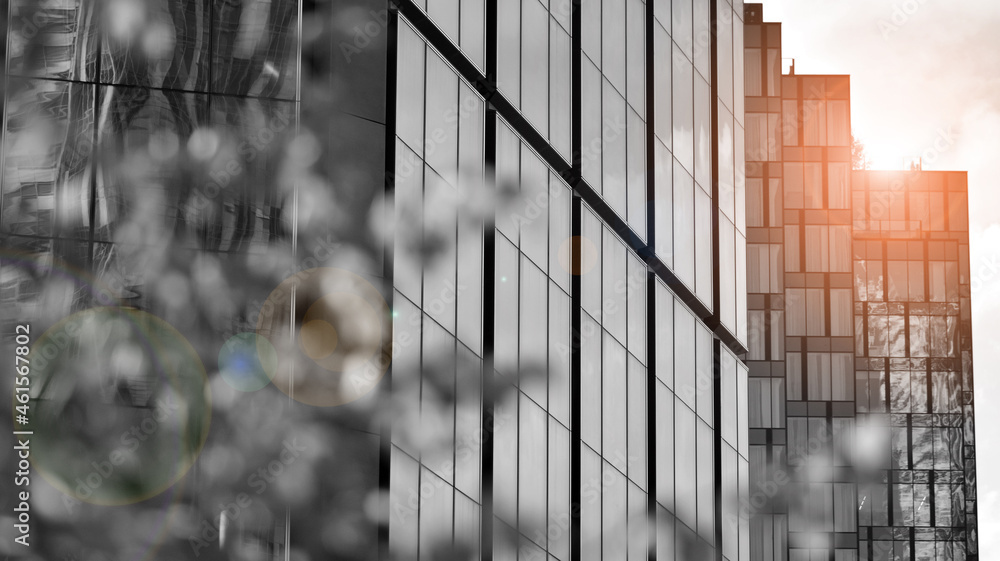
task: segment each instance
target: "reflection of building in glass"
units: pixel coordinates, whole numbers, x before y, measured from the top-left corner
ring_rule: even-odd
[[[0,233],[8,245],[73,263],[91,273],[115,300],[167,319],[208,358],[234,333],[255,330],[261,300],[296,270],[328,265],[349,268],[382,288],[395,319],[392,369],[375,393],[339,409],[305,410],[281,394],[282,417],[260,403],[273,387],[240,400],[226,415],[245,415],[240,426],[221,415],[179,498],[195,513],[196,538],[169,532],[162,556],[213,558],[243,547],[244,558],[334,558],[448,559],[451,549],[493,559],[646,559],[648,545],[659,559],[749,559],[748,525],[740,515],[749,476],[746,398],[746,220],[744,201],[743,15],[726,2],[617,0],[411,1],[346,0],[330,3],[255,0],[37,3],[13,1],[11,56]],[[336,438],[309,441],[334,457],[318,461],[306,495],[246,474],[274,469],[273,424],[318,414],[306,437],[337,426]],[[44,299],[30,288],[43,280],[6,265],[0,272],[3,301],[25,310]],[[223,463],[263,497],[233,516]],[[111,532],[111,516],[93,509],[91,533]],[[73,311],[93,304],[79,291],[56,303]],[[118,520],[140,519],[142,504],[117,511]],[[213,520],[215,538],[198,524]]]
[[[763,22],[761,4],[745,4],[745,29],[749,348],[749,392],[751,487],[762,495],[752,504],[751,539],[752,559],[826,560],[977,559],[970,311],[967,185],[964,172],[852,172],[849,77],[781,75],[781,25]]]

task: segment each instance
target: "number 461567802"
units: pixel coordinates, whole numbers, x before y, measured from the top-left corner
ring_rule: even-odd
[[[17,404],[15,408],[18,414],[18,423],[27,424],[30,383],[30,366],[28,357],[30,350],[29,346],[30,340],[30,325],[17,325],[15,332],[15,367],[16,373],[15,382],[16,386],[15,393]]]

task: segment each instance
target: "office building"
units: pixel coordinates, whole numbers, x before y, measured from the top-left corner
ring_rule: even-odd
[[[977,559],[976,507],[967,180],[965,172],[853,170],[849,77],[782,73],[781,23],[764,23],[761,4],[745,4],[745,29],[749,344],[750,502],[752,559],[802,561],[820,559],[873,560]]]
[[[748,502],[747,353],[747,217],[744,201],[744,7],[740,2],[691,0],[342,1],[327,3],[258,0],[40,3],[12,0],[1,228],[5,246],[24,252],[0,265],[6,327],[34,317],[37,331],[98,304],[128,306],[164,320],[197,350],[213,393],[212,427],[169,491],[113,510],[91,504],[49,474],[53,497],[70,497],[71,514],[44,513],[47,557],[86,553],[285,559],[641,559],[750,559],[749,525],[739,505]],[[254,337],[259,361],[274,348],[273,385],[237,394],[218,349],[240,335]],[[359,393],[327,387],[322,372],[357,366],[374,375]],[[64,398],[56,370],[52,387],[33,396],[40,411]],[[109,397],[92,405],[104,413],[135,406],[135,398]],[[138,381],[115,381],[118,396],[147,395]],[[328,285],[322,273],[295,274],[321,266],[339,269]]]

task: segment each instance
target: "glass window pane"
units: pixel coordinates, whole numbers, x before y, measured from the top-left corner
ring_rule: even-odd
[[[826,326],[825,289],[806,289],[807,321],[807,335],[812,336],[822,336],[826,335]]]
[[[828,197],[829,199],[828,208],[833,209],[845,209],[849,208],[850,183],[850,164],[846,163],[828,162]]]
[[[827,100],[828,146],[849,146],[851,141],[851,135],[849,130],[850,120],[850,114],[847,100]]]
[[[570,427],[570,314],[571,302],[569,296],[554,284],[550,282],[549,299],[549,362],[548,366],[549,398],[548,410],[551,415],[565,425]]]
[[[523,255],[521,259],[519,338],[519,368],[520,384],[524,392],[538,403],[547,403],[547,385],[546,374],[549,349],[547,343],[547,301],[549,284],[546,276]]]
[[[712,111],[713,103],[711,97],[711,89],[707,81],[700,75],[695,72],[694,79],[694,161],[695,181],[705,190],[711,189],[712,179]]]
[[[496,309],[496,334],[495,338],[496,368],[502,375],[516,377],[518,365],[518,310],[516,306],[498,305]],[[519,276],[519,252],[502,236],[497,236],[496,249],[496,303],[519,302],[518,280]]]
[[[784,146],[797,146],[799,143],[799,114],[797,101],[791,100],[782,101],[783,142]]]
[[[658,20],[654,26],[654,63],[655,67],[654,82],[654,88],[657,93],[654,100],[655,108],[655,129],[657,138],[669,148],[672,141],[672,111],[671,62],[672,42],[668,33]]]
[[[746,48],[744,52],[745,93],[747,97],[762,96],[762,79],[763,75],[762,64],[762,50],[758,48]]]
[[[626,45],[626,2],[605,0],[601,2],[602,50],[601,67],[605,76],[618,92],[625,93]]]
[[[567,158],[571,156],[571,112],[572,108],[571,99],[571,49],[572,41],[570,35],[553,19],[550,24],[550,91],[549,109],[550,113],[550,137],[555,148],[561,152],[563,156]]]
[[[845,337],[852,336],[853,306],[852,291],[849,289],[830,289],[830,307],[831,311],[830,326],[831,331],[830,335],[836,337]]]
[[[570,519],[570,433],[568,429],[554,420],[550,420],[549,424],[548,463],[549,470],[548,527],[548,544],[550,552],[560,559],[568,559],[569,553],[570,533],[564,526],[564,521]]]
[[[710,304],[713,297],[713,270],[712,231],[713,226],[712,219],[713,212],[710,195],[701,189],[695,188],[695,236],[694,240],[696,256],[695,260],[696,272],[696,291],[699,298],[704,302]]]
[[[661,382],[656,383],[656,400],[657,406],[653,413],[656,418],[656,499],[658,503],[673,510],[674,502],[674,475],[675,471],[674,458],[674,396]]]
[[[785,208],[792,209],[799,209],[804,208],[803,164],[785,162],[783,166],[784,196]]]
[[[805,163],[803,166],[803,179],[804,207],[808,209],[821,209],[825,207],[825,202],[823,199],[823,188],[822,163]]]
[[[602,541],[602,495],[599,481],[603,479],[603,468],[601,458],[592,450],[584,445],[581,456],[581,474],[583,483],[582,496],[587,497],[580,506],[580,524],[582,539],[581,559],[588,561],[601,561]]]
[[[646,266],[635,255],[628,252],[628,276],[626,284],[617,288],[625,291],[628,310],[628,348],[631,354],[637,357],[641,363],[646,364],[646,327],[647,323],[646,312],[646,292],[648,284]]]
[[[626,471],[627,461],[627,357],[624,347],[608,333],[604,331],[603,342],[603,388],[602,393],[603,443],[602,456],[620,471]]]
[[[627,207],[626,183],[627,177],[627,157],[626,153],[627,143],[627,110],[625,100],[613,87],[610,82],[604,79],[603,84],[604,90],[602,102],[603,112],[602,122],[606,128],[613,127],[618,131],[615,135],[602,129],[603,148],[600,157],[603,158],[602,192],[609,205],[622,217],[626,217]]]
[[[674,322],[674,297],[658,278],[655,284],[655,311],[656,317],[655,328],[656,348],[651,350],[655,353],[656,361],[656,377],[670,389],[674,388],[674,336],[673,332]]]
[[[679,305],[675,307],[674,343],[675,363],[674,377],[675,383],[674,387],[678,397],[683,401],[694,410],[696,393],[696,365],[695,328],[696,322],[694,317],[684,306]]]
[[[713,432],[710,426],[699,420],[697,426],[697,499],[698,533],[707,540],[714,540],[715,523],[714,476],[714,451]]]
[[[695,287],[695,185],[692,177],[675,158],[673,179],[674,227],[674,272],[690,287]]]
[[[525,531],[530,532],[544,527],[546,514],[547,450],[547,441],[544,437],[548,428],[545,411],[525,395],[521,393],[519,412],[519,428],[520,434],[518,456],[518,507],[519,515],[518,524]]]
[[[399,25],[399,67],[397,105],[397,135],[413,149],[418,150],[421,156],[423,151],[424,127],[424,116],[425,44],[408,24]]]
[[[582,440],[597,451],[601,451],[602,418],[597,412],[601,412],[602,376],[602,360],[601,355],[603,332],[599,325],[586,314],[582,314],[581,327],[581,397],[580,402],[581,410],[591,414],[581,414],[581,436]]]
[[[544,136],[548,137],[549,57],[548,49],[549,45],[549,16],[544,6],[538,2],[522,2],[521,29],[522,46],[520,63],[522,76],[521,108],[524,114]]]
[[[603,81],[599,70],[590,60],[584,57],[582,63],[581,90],[581,118],[582,138],[581,161],[583,177],[598,193],[602,193],[602,163],[603,141],[602,112],[602,85]],[[588,3],[596,3],[596,0],[592,0]]]
[[[673,66],[672,92],[673,106],[672,122],[673,126],[673,154],[689,173],[694,173],[694,82],[693,67],[691,63],[675,45],[674,54],[672,58]],[[675,26],[675,40],[677,39]]]
[[[836,401],[849,401],[854,399],[854,386],[855,376],[853,364],[853,355],[849,353],[833,353],[831,356],[831,377],[832,399]]]
[[[581,243],[581,259],[586,261],[580,265],[581,277],[582,305],[583,309],[598,321],[602,321],[603,302],[602,297],[602,282],[603,274],[602,259],[604,230],[600,220],[588,209],[584,207],[581,229],[582,238]]]
[[[603,258],[603,297],[601,301],[603,309],[603,325],[619,342],[626,343],[627,317],[627,284],[628,280],[627,259],[628,251],[623,242],[609,230],[605,228],[603,238],[604,245]]]
[[[669,267],[674,268],[673,217],[673,170],[674,162],[669,151],[658,138],[655,144],[656,153],[655,172],[655,202],[653,200],[655,237],[655,251],[658,257]]]
[[[627,474],[630,480],[639,485],[644,490],[646,486],[647,444],[646,445],[647,411],[646,405],[647,399],[646,393],[647,373],[646,368],[630,355],[628,359],[628,399],[626,408],[628,420],[627,433],[628,443],[627,466]]]
[[[453,132],[455,127],[447,120],[458,105],[458,77],[442,58],[435,54],[427,54],[427,65],[426,130],[434,134],[435,141],[432,149],[429,144],[425,149],[425,157],[428,164],[446,181],[453,186],[457,184],[458,166],[458,135]]]
[[[498,2],[497,15],[497,57],[498,87],[515,106],[520,106],[521,79],[520,75],[521,57],[521,19],[520,8],[521,2],[517,1]]]
[[[694,412],[686,407],[681,401],[677,400],[674,407],[675,415],[675,450],[676,482],[675,497],[676,513],[679,519],[690,527],[697,527],[697,513],[698,497],[696,451],[696,424]],[[710,467],[709,473],[713,472]]]

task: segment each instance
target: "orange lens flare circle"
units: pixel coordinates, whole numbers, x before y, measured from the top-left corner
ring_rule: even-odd
[[[319,407],[331,407],[356,401],[373,390],[387,370],[391,361],[392,322],[389,307],[381,292],[367,280],[352,272],[334,268],[315,268],[300,272],[282,282],[269,296],[261,308],[256,333],[273,344],[278,356],[277,368],[272,382],[280,390],[301,403]]]
[[[558,257],[559,265],[565,270],[573,275],[578,276],[586,274],[593,270],[599,261],[599,256],[598,249],[594,242],[588,238],[581,236],[573,236],[563,241],[560,246],[558,252]],[[579,251],[579,262],[573,262],[574,254]]]

